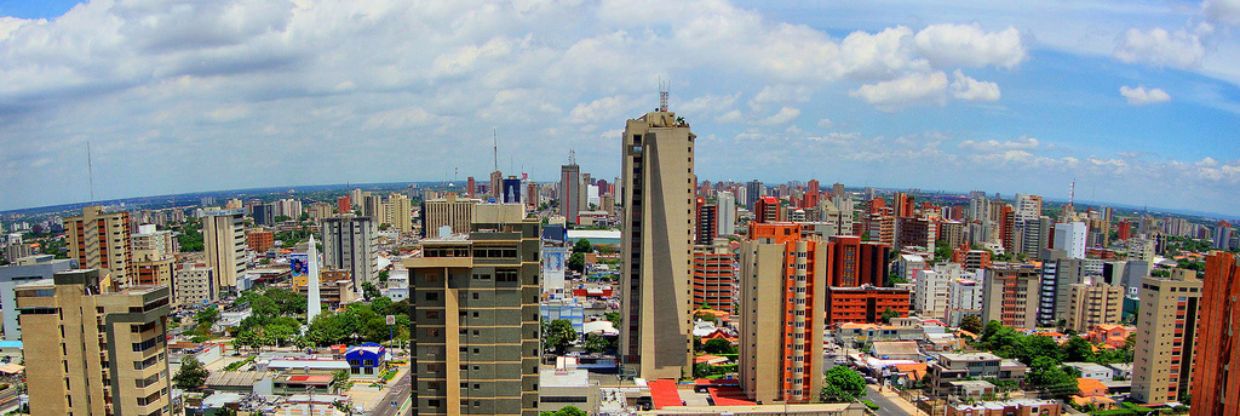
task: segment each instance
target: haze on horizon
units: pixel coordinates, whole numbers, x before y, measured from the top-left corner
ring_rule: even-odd
[[[656,80],[672,80],[671,109],[688,119],[699,138],[695,163],[700,178],[820,181],[859,186],[1034,193],[1061,200],[1075,177],[1078,198],[1240,216],[1235,196],[1240,194],[1240,1],[1047,2],[1034,11],[1017,4],[985,2],[835,2],[826,7],[806,2],[682,2],[554,1],[416,3],[396,2],[242,1],[191,3],[90,1],[63,9],[1,5],[0,45],[0,210],[87,201],[86,147],[92,145],[97,199],[275,186],[483,178],[491,169],[492,130],[499,133],[501,171],[528,172],[534,181],[555,181],[571,147],[584,171],[609,180],[619,171],[619,137],[624,121],[656,106]]]

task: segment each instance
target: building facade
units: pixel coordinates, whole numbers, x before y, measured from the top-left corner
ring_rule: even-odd
[[[1069,313],[1067,321],[1068,327],[1079,333],[1085,333],[1095,326],[1101,324],[1113,324],[1121,322],[1124,296],[1124,287],[1117,285],[1107,284],[1099,280],[1090,284],[1080,283],[1070,285],[1070,300]]]
[[[245,268],[245,243],[243,211],[239,210],[208,212],[202,219],[202,230],[204,238],[204,249],[206,256],[206,265],[214,271],[215,282],[213,289],[218,292],[211,299],[219,298],[218,291],[225,290],[235,290],[238,277]]]
[[[130,217],[128,212],[105,213],[100,206],[84,207],[80,216],[67,217],[63,221],[69,257],[77,259],[80,268],[98,268],[108,270],[117,282],[128,283],[134,274],[133,255],[130,228]]]
[[[1214,252],[1207,257],[1201,304],[1199,331],[1194,353],[1196,370],[1191,383],[1192,402],[1191,415],[1240,415],[1240,404],[1235,400],[1240,399],[1240,371],[1230,371],[1240,367],[1240,256],[1231,253]]]
[[[705,307],[730,313],[734,313],[734,292],[737,285],[737,274],[734,267],[735,261],[734,256],[726,245],[719,246],[700,246],[694,249],[693,264],[693,302],[695,307]]]
[[[996,320],[1006,326],[1028,329],[1035,328],[1038,308],[1039,270],[1031,265],[1008,263],[997,263],[986,269],[983,292],[983,305],[982,322]]]
[[[322,220],[320,228],[323,237],[324,267],[347,270],[353,278],[353,288],[360,293],[363,283],[377,281],[378,273],[376,243],[377,245],[377,229],[371,217],[346,215]]]
[[[1170,278],[1147,277],[1142,280],[1141,286],[1133,367],[1132,398],[1139,402],[1156,405],[1176,402],[1189,393],[1194,367],[1202,286],[1202,281],[1190,270],[1180,269],[1174,271]]]

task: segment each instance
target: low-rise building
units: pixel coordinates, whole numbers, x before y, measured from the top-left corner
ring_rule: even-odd
[[[927,371],[926,386],[927,394],[933,397],[944,397],[953,393],[952,382],[973,379],[985,379],[992,378],[1002,381],[1010,381],[1019,382],[1024,379],[1027,367],[1015,361],[1007,360],[990,353],[941,353],[937,361],[929,364]]]
[[[1062,405],[1058,401],[1050,400],[1026,399],[1015,399],[1011,400],[967,403],[963,402],[947,405],[945,416],[1004,416],[1017,415],[1058,416],[1063,413]]]

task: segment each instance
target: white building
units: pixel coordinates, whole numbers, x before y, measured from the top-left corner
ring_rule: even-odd
[[[389,272],[389,276],[387,282],[386,296],[394,301],[398,302],[409,298],[410,292],[408,270],[404,269],[394,269]]]
[[[951,283],[961,279],[964,273],[962,267],[956,263],[940,263],[933,266],[933,269],[921,269],[917,273],[914,295],[914,308],[921,316],[949,320],[948,312],[950,304],[950,295]]]
[[[735,235],[736,217],[736,197],[730,192],[722,191],[717,194],[717,232],[719,236]]]
[[[983,308],[983,302],[984,288],[982,284],[985,270],[977,269],[973,278],[961,278],[950,281],[947,317],[949,326],[958,326],[963,317],[970,315],[980,316]]]
[[[214,301],[219,290],[215,287],[216,281],[213,270],[210,266],[195,265],[187,265],[183,268],[176,271],[174,279],[176,283],[175,302],[180,305],[200,304]]]
[[[1085,259],[1087,236],[1087,228],[1085,223],[1081,222],[1072,222],[1070,223],[1058,223],[1055,225],[1054,240],[1054,248],[1058,250],[1062,250],[1066,252],[1068,258],[1081,259]]]

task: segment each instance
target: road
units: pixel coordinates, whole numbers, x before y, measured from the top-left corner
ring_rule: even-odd
[[[411,388],[411,372],[406,372],[404,376],[394,382],[390,390],[370,413],[373,416],[403,416],[412,415]],[[403,409],[404,411],[400,413],[397,412]]]
[[[880,416],[904,416],[908,414],[902,407],[890,399],[878,393],[873,389],[867,386],[865,398],[870,400],[879,406],[879,409],[874,412]]]

